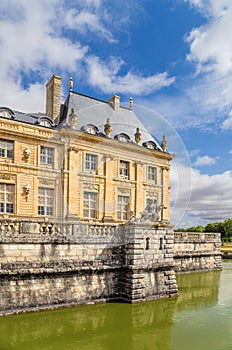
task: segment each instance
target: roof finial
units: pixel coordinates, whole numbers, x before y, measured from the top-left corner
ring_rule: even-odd
[[[111,137],[112,129],[112,125],[109,118],[107,118],[107,121],[105,125],[104,126],[104,130],[107,137],[109,138]]]
[[[136,129],[136,132],[134,136],[135,136],[135,140],[137,144],[139,144],[142,138],[142,132],[141,134],[140,130],[138,126]]]
[[[164,153],[165,152],[166,152],[168,145],[167,140],[165,135],[163,135],[163,138],[161,143],[161,147]]]
[[[69,115],[69,124],[73,130],[74,129],[75,129],[76,124],[77,126],[78,118],[76,114],[75,115],[75,110],[72,106],[71,111],[71,113]]]
[[[131,96],[129,100],[129,106],[131,110],[133,106],[133,98]]]
[[[70,77],[69,84],[69,90],[72,91],[73,87],[73,81],[72,77]]]

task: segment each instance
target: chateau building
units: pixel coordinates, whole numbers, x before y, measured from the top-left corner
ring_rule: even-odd
[[[164,136],[160,146],[146,129],[133,111],[133,101],[130,99],[128,108],[120,106],[120,97],[115,95],[106,102],[73,91],[72,81],[70,78],[70,91],[63,105],[60,101],[61,87],[61,78],[54,74],[46,85],[46,113],[29,114],[13,110],[9,107],[0,107],[0,217],[4,218],[27,219],[48,219],[56,220],[125,223],[133,216],[138,217],[149,202],[153,201],[158,206],[162,204],[164,208],[160,213],[160,221],[169,222],[170,185],[169,176],[170,161],[174,156],[167,152],[167,143]]]
[[[66,101],[61,105],[61,78],[55,75],[46,84],[46,112],[34,114],[21,113],[6,107],[0,107],[0,315],[26,311],[99,302],[116,301],[136,302],[178,296],[178,289],[175,272],[221,269],[220,234],[174,233],[169,221],[170,199],[170,165],[173,155],[167,152],[167,142],[164,136],[160,145],[148,132],[134,112],[132,98],[128,108],[120,106],[120,96],[114,96],[107,101],[102,101],[73,91],[72,79]]]

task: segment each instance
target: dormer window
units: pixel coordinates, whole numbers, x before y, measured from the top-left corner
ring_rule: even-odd
[[[46,117],[40,117],[38,120],[38,124],[41,126],[43,126],[51,128],[53,125],[54,127],[54,123],[50,118]]]
[[[41,126],[51,127],[51,123],[46,120],[42,120],[40,123]]]
[[[145,147],[152,150],[156,150],[157,148],[157,146],[155,142],[151,141],[146,141],[148,142],[144,142],[143,145]]]
[[[0,106],[0,117],[11,119],[14,119],[15,115],[15,114],[12,110],[8,108],[3,108],[5,107],[1,108]]]
[[[94,125],[92,124],[88,124],[86,125],[81,127],[81,131],[94,135],[97,135],[99,133],[99,129]]]
[[[121,133],[117,135],[113,138],[115,139],[122,142],[127,142],[125,143],[130,142],[130,138],[127,134],[123,133]]]

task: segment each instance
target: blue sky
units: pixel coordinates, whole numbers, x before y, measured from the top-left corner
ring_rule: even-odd
[[[67,95],[69,76],[73,78],[75,91],[106,100],[114,93],[119,94],[123,103],[128,104],[129,98],[133,97],[134,105],[147,127],[160,140],[165,132],[169,141],[169,150],[176,153],[172,171],[172,222],[179,226],[186,227],[231,218],[232,194],[232,145],[231,141],[232,125],[232,0],[117,0],[113,1],[101,0],[16,0],[1,0],[0,15],[0,41],[1,45],[0,66],[0,105],[27,112],[45,111],[45,83],[53,73],[62,76],[62,95]]]

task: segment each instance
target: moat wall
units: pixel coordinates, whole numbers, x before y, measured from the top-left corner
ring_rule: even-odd
[[[174,252],[175,270],[177,273],[182,272],[188,272],[214,270],[222,270],[222,260],[220,248],[221,244],[221,240],[220,233],[208,233],[186,232],[175,232],[174,235]]]
[[[178,292],[175,272],[185,272],[197,270],[220,269],[220,236],[205,236],[194,243],[194,237],[175,237],[171,227],[160,223],[155,225],[131,224],[118,226],[114,225],[78,223],[55,223],[43,222],[3,220],[0,224],[0,291],[0,314],[11,313],[27,310],[49,308],[65,305],[73,305],[114,300],[124,300],[128,302],[135,302],[160,298],[176,296]]]

